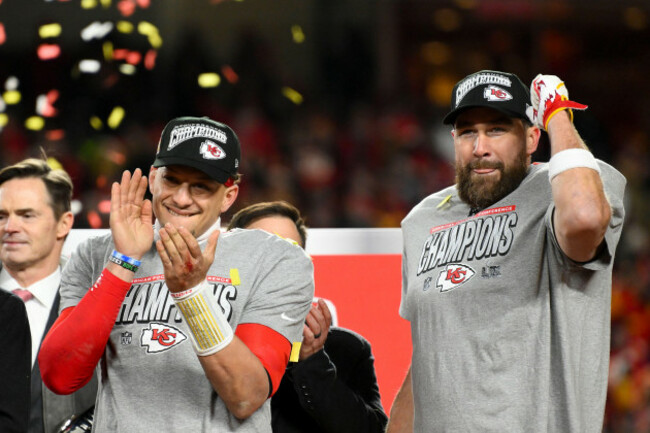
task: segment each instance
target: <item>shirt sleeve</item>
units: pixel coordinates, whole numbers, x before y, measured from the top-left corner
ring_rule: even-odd
[[[309,257],[302,248],[274,235],[274,241],[266,243],[268,250],[263,255],[257,267],[257,273],[252,284],[255,292],[246,305],[239,323],[254,323],[266,326],[281,334],[291,342],[298,342],[302,340],[303,325],[314,296],[314,286],[313,263]]]

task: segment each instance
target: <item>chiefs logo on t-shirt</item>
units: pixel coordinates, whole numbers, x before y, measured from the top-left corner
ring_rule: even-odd
[[[143,329],[141,337],[141,345],[147,347],[147,353],[158,353],[169,349],[179,344],[188,338],[180,329],[167,324],[151,322],[148,328]]]

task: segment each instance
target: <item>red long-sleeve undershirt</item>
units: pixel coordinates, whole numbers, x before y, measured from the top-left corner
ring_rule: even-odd
[[[43,341],[38,357],[43,383],[56,394],[69,394],[83,387],[92,377],[94,371],[104,351],[123,301],[131,285],[104,269],[99,279],[77,305],[63,310]],[[291,351],[291,344],[284,336],[268,327],[257,324],[239,324],[235,333],[261,361],[269,376],[273,393],[277,390],[286,367]]]

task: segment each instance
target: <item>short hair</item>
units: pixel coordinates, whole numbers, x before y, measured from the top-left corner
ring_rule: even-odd
[[[279,216],[289,218],[294,224],[300,236],[302,247],[304,248],[306,244],[307,234],[307,227],[304,219],[296,207],[285,201],[279,200],[280,201],[262,202],[251,205],[244,208],[235,213],[230,222],[227,229],[230,230],[236,228],[245,228],[256,221],[265,217]]]
[[[10,180],[15,179],[34,178],[41,179],[44,183],[50,199],[50,205],[57,220],[65,213],[71,210],[71,204],[73,188],[73,184],[71,179],[67,172],[62,169],[53,169],[46,160],[33,158],[28,158],[13,165],[3,168],[0,172],[0,185]]]

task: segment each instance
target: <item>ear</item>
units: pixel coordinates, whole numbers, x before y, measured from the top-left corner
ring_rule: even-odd
[[[237,184],[226,188],[226,191],[222,203],[221,209],[221,213],[225,213],[232,205],[235,201],[238,195],[239,190],[239,186]]]
[[[56,233],[56,238],[59,240],[64,239],[69,233],[73,225],[74,221],[74,217],[72,212],[68,211],[63,214],[60,218],[57,224]]]
[[[156,173],[158,169],[156,167],[150,166],[150,171],[148,177],[148,185],[149,190],[153,195],[153,186],[156,175]]]
[[[526,147],[527,155],[532,155],[537,149],[541,135],[541,130],[536,126],[532,126],[526,129]]]

